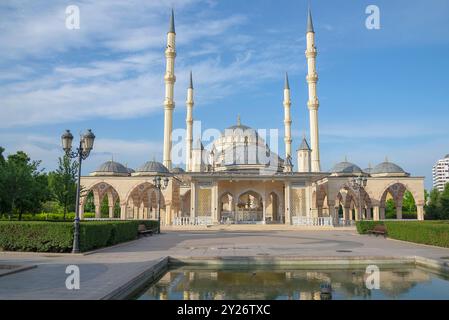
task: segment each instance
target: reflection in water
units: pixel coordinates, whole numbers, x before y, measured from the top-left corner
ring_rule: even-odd
[[[367,275],[364,268],[356,269],[312,270],[234,269],[223,269],[217,270],[188,267],[177,268],[168,272],[156,283],[139,295],[138,299],[173,300],[217,300],[230,299],[239,300],[243,299],[256,300],[315,300],[338,299],[449,299],[449,281],[443,277],[418,268],[409,267],[381,269],[379,290],[368,290],[365,284]]]

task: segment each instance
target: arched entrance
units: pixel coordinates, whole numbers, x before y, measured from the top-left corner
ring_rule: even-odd
[[[222,223],[227,223],[231,222],[234,218],[234,199],[233,195],[229,192],[225,192],[220,198],[219,207],[219,221]]]
[[[151,184],[146,182],[138,185],[130,192],[128,198],[126,202],[126,219],[135,219],[148,220],[152,219],[154,220],[158,219],[157,212],[158,201],[157,200],[158,192],[156,188]],[[161,192],[160,196],[160,200],[161,224],[163,224],[165,220],[165,200],[163,195]]]
[[[235,219],[235,223],[259,223],[263,222],[263,212],[264,208],[263,199],[261,195],[254,191],[247,191],[238,197]]]
[[[396,183],[389,186],[383,193],[380,200],[381,215],[380,219],[417,219],[417,208],[414,195],[407,188],[404,184],[400,183]]]
[[[120,218],[120,199],[118,193],[113,186],[105,182],[101,182],[94,185],[87,189],[82,191],[80,202],[80,217],[83,219],[86,213],[94,214],[94,217],[98,219],[103,218]]]

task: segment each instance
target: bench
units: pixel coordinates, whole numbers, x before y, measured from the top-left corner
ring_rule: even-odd
[[[383,225],[377,225],[371,230],[367,230],[368,234],[375,234],[376,236],[380,235],[384,235],[385,238],[387,234],[387,230],[385,226]]]
[[[157,233],[157,228],[153,229],[147,229],[145,225],[144,224],[140,224],[138,227],[138,232],[139,236],[145,236],[149,235],[151,236],[155,233]]]

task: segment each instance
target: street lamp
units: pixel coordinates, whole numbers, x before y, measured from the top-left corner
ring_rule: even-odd
[[[62,142],[62,146],[66,156],[73,159],[78,158],[78,175],[77,180],[76,203],[75,213],[74,228],[74,233],[73,246],[72,253],[80,253],[79,244],[79,235],[80,219],[79,214],[80,192],[81,164],[83,160],[87,159],[92,149],[94,144],[95,137],[90,128],[85,134],[80,137],[79,147],[73,153],[72,148],[73,136],[69,129],[61,136]]]
[[[161,204],[160,205],[161,197],[161,190],[163,190],[167,188],[169,181],[168,177],[163,178],[160,176],[155,176],[153,179],[153,183],[154,187],[158,190],[157,195],[157,205],[158,225],[158,234],[160,234],[160,230],[161,218],[160,210]]]
[[[361,216],[362,205],[361,204],[361,192],[364,187],[366,187],[367,183],[367,178],[364,176],[360,175],[357,177],[355,177],[350,180],[350,186],[353,190],[357,192],[358,196],[358,212]]]

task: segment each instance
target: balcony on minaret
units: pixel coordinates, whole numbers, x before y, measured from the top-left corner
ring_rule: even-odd
[[[318,80],[318,74],[315,72],[311,74],[306,76],[306,79],[308,83],[316,83]]]
[[[308,49],[305,51],[306,58],[310,59],[311,58],[316,58],[317,56],[317,51],[316,47],[312,47],[314,48]]]
[[[175,108],[175,103],[170,99],[166,98],[164,101],[164,103],[165,109],[169,109],[171,110]]]
[[[309,109],[315,110],[318,109],[319,105],[319,100],[317,99],[312,99],[314,100],[309,100],[307,103]]]
[[[169,72],[167,72],[164,77],[165,82],[170,82],[170,83],[174,82],[172,83],[176,82],[176,76],[173,74]]]

